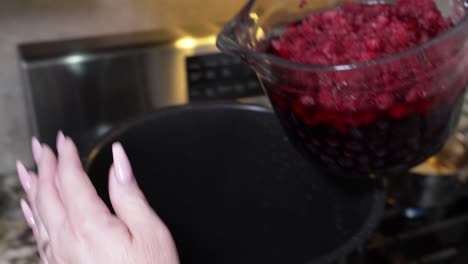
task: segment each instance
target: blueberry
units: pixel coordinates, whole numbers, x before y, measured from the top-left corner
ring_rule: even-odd
[[[337,157],[339,154],[338,150],[335,148],[331,147],[327,147],[325,150],[325,153],[332,157]]]
[[[329,128],[327,132],[328,132],[328,135],[333,137],[338,135],[338,132],[333,128]]]
[[[315,138],[314,137],[311,141],[311,144],[316,145],[314,146],[320,147],[321,145],[320,141]]]
[[[382,142],[376,141],[378,142],[372,141],[367,144],[369,145],[367,145],[370,150],[374,152],[385,151],[385,146]]]
[[[343,154],[345,158],[346,157],[351,158],[355,156],[356,155],[352,152],[348,150],[343,150]]]
[[[352,159],[348,158],[345,158],[343,157],[339,159],[338,162],[339,165],[345,168],[352,168],[354,165],[354,163]]]
[[[387,153],[385,149],[378,149],[375,151],[375,155],[379,158],[382,158],[386,156]]]
[[[352,138],[359,139],[363,137],[363,133],[357,128],[354,127],[349,130],[349,134],[350,134]]]
[[[364,155],[360,155],[357,159],[357,163],[359,164],[360,171],[365,171],[369,169],[370,160],[368,156],[363,154]]]
[[[368,165],[370,160],[368,156],[364,155],[360,155],[357,160],[358,160],[359,164],[362,165]]]
[[[355,141],[351,141],[347,142],[345,146],[346,148],[351,150],[358,151],[362,150],[362,146],[359,142]]]
[[[392,157],[395,162],[402,162],[406,157],[411,156],[411,153],[406,150],[408,149],[404,148],[401,148],[400,150],[392,152]]]
[[[385,120],[378,120],[376,124],[378,129],[382,130],[386,130],[390,127],[392,126],[390,125],[389,121]]]
[[[418,151],[420,147],[419,137],[418,139],[418,137],[414,137],[412,138],[411,138],[407,140],[407,144],[410,149],[414,151]]]
[[[408,137],[413,135],[414,131],[414,128],[408,125],[398,125],[392,129],[392,135],[391,135],[393,139],[400,139]]]
[[[317,154],[318,153],[320,149],[316,145],[312,144],[305,144],[306,149],[311,153],[313,154]]]
[[[327,145],[331,147],[337,147],[339,146],[339,142],[337,138],[333,137],[328,137],[326,140]]]
[[[322,154],[320,156],[320,160],[327,164],[328,165],[336,165],[336,163],[334,159],[326,155]]]
[[[404,161],[402,162],[406,163],[409,163],[413,161],[414,157],[411,155],[406,155],[408,156],[404,157]]]
[[[376,168],[381,168],[385,166],[385,161],[380,159],[377,159],[379,160],[375,160],[373,163],[373,166]]]
[[[307,139],[307,135],[302,131],[303,130],[297,129],[298,136],[302,139]]]
[[[384,148],[388,139],[387,132],[385,131],[374,129],[369,129],[368,133],[364,139],[366,141],[367,145],[367,146],[370,150],[374,151],[377,149]]]

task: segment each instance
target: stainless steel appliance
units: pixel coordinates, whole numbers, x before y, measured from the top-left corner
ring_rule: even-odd
[[[84,154],[97,138],[122,122],[161,107],[210,100],[238,100],[262,104],[268,104],[253,71],[238,59],[220,53],[214,44],[221,25],[207,24],[158,30],[150,32],[38,43],[25,43],[18,47],[19,56],[32,131],[40,140],[54,146],[56,133],[60,129],[75,138]]]

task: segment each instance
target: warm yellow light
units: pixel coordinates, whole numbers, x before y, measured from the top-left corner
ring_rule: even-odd
[[[192,49],[196,47],[196,46],[209,45],[214,45],[216,42],[216,36],[214,35],[212,36],[211,36],[200,38],[185,37],[180,39],[176,41],[175,46],[176,48],[181,49]]]
[[[257,23],[259,19],[259,17],[257,13],[250,13],[249,15],[252,20]]]
[[[196,40],[190,37],[185,37],[187,38],[183,38],[177,41],[175,45],[176,45],[177,48],[184,49],[189,49],[194,48],[197,44]]]
[[[265,36],[265,34],[264,30],[260,27],[257,29],[256,36],[256,40],[263,40]]]

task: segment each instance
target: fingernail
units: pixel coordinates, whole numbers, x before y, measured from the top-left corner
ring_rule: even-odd
[[[31,180],[30,176],[28,172],[22,163],[23,162],[17,161],[16,165],[17,167],[17,172],[22,186],[25,191],[25,192],[29,192],[31,188]]]
[[[30,207],[27,202],[23,199],[21,199],[21,207],[25,218],[27,223],[28,224],[30,228],[34,228],[36,224],[34,219],[32,211]]]
[[[32,148],[33,156],[37,164],[39,162],[42,154],[42,147],[40,143],[36,137],[33,137],[32,140]]]
[[[109,172],[110,175],[114,175],[115,173],[115,165],[112,163],[110,167]]]
[[[133,179],[133,173],[131,167],[130,162],[124,150],[122,145],[119,143],[114,143],[112,146],[113,156],[115,169],[115,173],[118,181],[122,184],[126,184],[130,183]]]
[[[38,225],[39,223],[38,230],[38,234],[41,239],[45,241],[48,241],[49,239],[49,235],[46,229],[44,223],[43,225],[43,220],[42,222],[39,215],[38,217]]]
[[[42,256],[42,260],[43,264],[50,264],[49,260],[47,259],[48,258],[44,256],[43,258]]]
[[[61,151],[64,145],[66,140],[64,135],[62,131],[59,131],[57,135],[56,145],[57,147],[58,152],[62,152]]]

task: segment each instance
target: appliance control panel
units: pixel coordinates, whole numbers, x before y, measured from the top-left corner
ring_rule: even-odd
[[[189,99],[191,101],[226,100],[233,100],[242,98],[265,95],[255,73],[248,65],[236,57],[220,53],[214,53],[212,54],[191,56],[186,58],[187,83]]]

